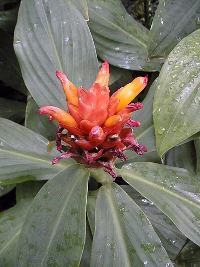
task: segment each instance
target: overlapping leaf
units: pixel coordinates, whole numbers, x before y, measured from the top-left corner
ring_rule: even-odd
[[[149,51],[150,57],[166,57],[169,53],[180,40],[192,32],[200,27],[200,0],[189,0],[191,1],[185,0],[178,1],[170,0],[160,0],[159,4],[155,14],[150,32],[150,39],[148,43],[149,45],[148,49]]]
[[[145,266],[145,265],[154,267],[157,266],[172,266],[170,259],[168,257],[166,252],[162,246],[161,243],[150,222],[143,212],[127,194],[118,185],[114,184],[100,187],[97,199],[95,221],[95,231],[92,250],[91,261],[91,265],[96,267],[101,266],[131,266]]]
[[[127,13],[120,0],[112,0],[108,1],[98,0],[88,0],[89,11],[89,15],[90,19],[89,24],[95,43],[98,55],[103,59],[107,59],[110,63],[116,66],[128,69],[141,70],[158,70],[160,63],[160,59],[155,59],[151,60],[148,58],[147,47],[148,40],[149,36],[149,32],[144,26],[140,24],[135,20]]]
[[[0,184],[12,184],[20,182],[27,180],[42,179],[49,179],[57,173],[65,168],[70,164],[70,161],[66,161],[52,166],[51,162],[53,155],[48,155],[47,150],[48,140],[40,135],[26,128],[6,119],[1,118],[0,121],[1,126],[0,129]]]
[[[85,240],[86,222],[86,207],[88,174],[87,170],[77,164],[75,164],[57,175],[51,180],[46,183],[37,195],[32,204],[27,215],[21,234],[19,242],[19,250],[18,267],[24,267],[31,266],[35,267],[46,266],[79,266],[80,261],[83,250]]]
[[[196,158],[194,144],[191,140],[191,142],[186,143],[179,146],[175,147],[168,151],[168,152],[165,157],[165,161],[166,165],[182,168],[189,170],[190,172],[194,174],[195,172]]]
[[[145,198],[130,186],[128,185],[123,185],[121,186],[128,194],[144,212],[147,216],[148,218],[151,222],[163,245],[171,259],[175,260],[175,259],[180,252],[182,248],[185,244],[187,239],[176,227],[165,214],[156,207],[153,202],[152,202]]]
[[[183,234],[197,244],[200,245],[200,230],[199,226],[200,222],[200,197],[199,193],[200,183],[196,177],[186,170],[179,168],[175,168],[157,164],[155,163],[137,163],[133,164],[128,164],[123,167],[123,169],[119,170],[119,173],[127,182],[144,196],[154,203],[158,208],[166,214]]]
[[[43,116],[40,115],[38,111],[39,109],[39,107],[31,96],[30,97],[29,95],[27,104],[26,109],[25,126],[30,129],[40,134],[45,137],[49,140],[53,140],[55,139],[56,127],[54,123],[49,121],[47,117]]]
[[[157,148],[160,155],[162,155],[171,148],[176,145],[179,144],[193,135],[200,131],[200,117],[196,115],[200,113],[200,71],[200,30],[197,30],[181,41],[170,54],[163,67],[159,76],[154,101],[154,122]]]
[[[62,0],[46,0],[22,0],[19,12],[18,20],[15,32],[15,38],[14,45],[17,56],[19,60],[24,80],[31,94],[39,106],[44,105],[54,105],[59,107],[66,108],[65,98],[59,83],[55,76],[56,69],[65,72],[70,80],[74,82],[77,86],[83,85],[87,88],[94,80],[98,69],[98,65],[93,41],[86,22],[81,14],[70,1]]]

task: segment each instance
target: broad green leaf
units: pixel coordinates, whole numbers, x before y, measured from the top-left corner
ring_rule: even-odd
[[[171,259],[175,260],[175,259],[179,253],[186,242],[187,239],[176,227],[165,214],[158,209],[152,202],[145,198],[130,186],[128,185],[123,185],[121,186],[127,193],[145,213],[152,224],[162,243],[168,254]]]
[[[93,235],[94,235],[95,227],[95,215],[96,203],[97,195],[98,191],[90,191],[88,195],[87,204],[87,217],[89,224],[92,234]]]
[[[6,119],[0,118],[0,181],[0,185],[13,184],[24,181],[28,180],[41,179],[49,179],[57,173],[65,168],[69,165],[71,161],[63,161],[56,165],[52,166],[51,161],[54,155],[47,154],[47,150],[48,140],[40,135],[35,133],[28,129],[20,125]]]
[[[80,261],[84,246],[86,227],[86,215],[87,185],[89,175],[86,169],[77,164],[75,164],[68,168],[54,177],[54,178],[46,183],[35,198],[26,217],[25,223],[23,226],[19,242],[19,250],[18,267],[24,267],[31,266],[35,267],[46,266],[79,266]]]
[[[18,243],[19,236],[22,226],[24,222],[25,216],[27,212],[31,202],[33,198],[33,196],[30,197],[25,200],[27,201],[21,201],[17,203],[14,207],[10,209],[0,213],[0,266],[5,267],[12,267],[16,266],[16,251]]]
[[[15,120],[19,118],[24,118],[25,110],[25,104],[22,102],[17,101],[13,100],[6,99],[4,98],[0,98],[0,117],[3,117],[8,119]]]
[[[29,201],[35,197],[44,184],[44,181],[40,181],[34,182],[31,181],[29,182],[18,184],[16,186],[16,201],[17,203],[21,201]]]
[[[194,143],[195,143],[196,157],[196,171],[197,175],[200,175],[200,138],[199,138],[197,139],[196,139]]]
[[[168,151],[165,156],[165,164],[171,166],[182,168],[189,170],[190,172],[194,174],[195,172],[196,159],[194,143],[193,141],[186,143],[179,146],[177,146]]]
[[[95,49],[91,35],[86,22],[84,18],[71,2],[64,0],[22,0],[20,6],[18,20],[15,31],[14,44],[15,49],[21,68],[23,77],[26,85],[34,99],[39,106],[48,105],[54,105],[62,108],[66,108],[66,103],[63,91],[59,82],[55,74],[57,70],[63,71],[76,86],[83,86],[87,88],[94,81],[98,68],[98,64]]]
[[[139,266],[150,266],[154,267],[159,266],[172,266],[171,262],[151,224],[147,217],[131,198],[116,184],[112,183],[111,185],[103,186],[99,189],[96,206],[95,225],[95,231],[92,250],[91,261],[91,265],[96,267],[101,266],[107,267],[114,266]]]
[[[89,224],[87,221],[86,226],[86,237],[85,242],[84,249],[81,260],[79,267],[85,267],[90,266],[90,260],[92,245],[92,235]]]
[[[182,233],[196,244],[200,245],[200,227],[199,229],[200,221],[200,198],[199,191],[200,185],[199,180],[186,170],[184,169],[170,167],[154,163],[136,163],[132,164],[123,165],[123,168],[117,172],[133,187],[145,197],[151,201],[163,212],[168,216]]]
[[[49,119],[45,116],[40,115],[38,111],[39,109],[39,107],[31,96],[30,97],[29,95],[27,104],[26,109],[25,126],[33,131],[38,133],[45,137],[49,140],[53,140],[55,139],[56,127],[54,123],[49,121]]]
[[[84,17],[87,22],[89,20],[88,9],[87,0],[70,0],[76,7],[79,11]],[[66,0],[64,1],[69,2],[69,0]]]
[[[137,128],[134,128],[134,134],[138,142],[147,146],[147,152],[142,156],[137,155],[137,154],[132,151],[126,151],[126,155],[128,156],[128,160],[124,162],[118,162],[117,166],[121,166],[129,162],[142,161],[160,162],[160,158],[157,153],[156,149],[155,138],[153,122],[153,100],[155,91],[156,83],[156,79],[153,84],[151,86],[143,102],[144,106],[144,108],[140,110],[133,113],[132,118],[132,119],[137,120],[141,122],[141,126]]]
[[[22,78],[20,70],[13,47],[13,40],[12,36],[11,36],[2,30],[0,28],[0,80],[1,80],[7,85],[25,94],[26,93],[26,89]]]
[[[35,196],[41,187],[43,183],[41,182],[33,183],[35,182],[26,183],[21,185],[17,185],[16,189],[17,203],[14,207],[4,212],[0,213],[0,266],[7,267],[12,267],[16,266],[16,253],[18,242],[20,232],[25,219],[25,216],[32,201]]]
[[[154,17],[150,32],[149,49],[150,57],[166,57],[169,53],[180,40],[192,32],[200,27],[200,0],[183,0],[179,1],[169,0],[160,0],[159,4]]]
[[[95,43],[98,55],[103,59],[107,59],[110,63],[116,66],[128,69],[141,70],[147,70],[152,71],[159,69],[160,64],[159,59],[154,59],[151,61],[149,60],[147,50],[147,45],[149,36],[149,32],[144,26],[139,23],[127,13],[120,0],[111,0],[107,1],[101,0],[88,0],[89,12],[89,18],[90,16],[89,24]]]
[[[199,73],[200,67],[200,30],[197,30],[184,39],[173,49],[161,70],[158,80],[154,101],[154,122],[156,137],[156,142],[158,151],[161,156],[172,147],[179,144],[193,135],[200,131],[200,117],[198,116],[200,109],[200,77]]]

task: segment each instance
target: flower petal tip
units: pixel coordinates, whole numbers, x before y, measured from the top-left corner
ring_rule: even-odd
[[[144,76],[146,77],[142,77],[144,78],[143,83],[145,87],[146,87],[146,86],[148,82],[148,75]]]
[[[56,75],[58,79],[59,79],[62,84],[67,82],[68,80],[66,76],[63,72],[59,71],[56,71]]]

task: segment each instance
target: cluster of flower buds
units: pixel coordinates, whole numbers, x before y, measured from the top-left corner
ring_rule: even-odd
[[[56,136],[57,150],[62,153],[52,161],[53,165],[62,159],[72,158],[78,162],[85,164],[92,167],[102,167],[115,178],[116,176],[114,169],[114,161],[118,158],[125,161],[127,157],[123,152],[128,149],[133,151],[140,155],[146,152],[146,147],[138,143],[135,138],[131,128],[140,126],[140,122],[134,121],[131,117],[132,112],[140,109],[144,106],[140,103],[130,103],[147,85],[147,77],[138,77],[130,83],[116,91],[111,97],[109,95],[110,91],[108,86],[109,84],[109,64],[105,61],[98,73],[95,81],[88,91],[82,88],[76,88],[74,84],[68,80],[66,76],[61,72],[57,70],[56,74],[61,83],[67,100],[68,112],[57,107],[51,106],[40,107],[40,114],[45,114],[49,115],[50,120],[56,120],[59,124]]]

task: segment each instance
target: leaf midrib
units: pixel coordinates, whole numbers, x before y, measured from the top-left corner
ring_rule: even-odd
[[[102,21],[102,19],[106,22],[107,26],[109,24],[118,30],[122,32],[129,37],[135,42],[136,40],[136,42],[141,44],[146,50],[147,48],[147,44],[143,43],[143,42],[132,35],[128,32],[127,33],[124,29],[117,25],[112,22],[104,17],[100,16],[93,8],[91,8],[97,17],[99,17]]]
[[[109,194],[106,189],[104,191],[107,196],[108,202],[110,203],[110,207],[111,211],[110,213],[113,218],[113,221],[117,230],[120,247],[121,245],[124,249],[122,250],[125,252],[125,256],[124,259],[125,259],[127,264],[126,267],[130,266],[130,267],[132,266],[130,260],[128,253],[127,254],[128,249],[125,241],[123,237],[123,232],[121,224],[121,220],[119,218],[119,214],[116,210],[113,199],[113,192],[110,190]],[[113,191],[113,188],[112,189]]]
[[[152,182],[146,180],[141,177],[143,176],[132,175],[126,172],[128,171],[123,169],[119,170],[118,169],[118,173],[133,187],[138,191],[142,191],[136,189],[137,186],[132,185],[130,182],[130,180],[135,180],[140,181],[140,182],[153,188],[153,187],[158,189],[158,191],[164,191],[162,192],[167,193],[172,196],[184,202],[186,202],[186,204],[188,204],[195,207],[195,208],[200,209],[200,205],[188,199],[183,197],[178,194],[176,194],[163,186],[159,186],[159,185]],[[125,179],[123,175],[123,173],[125,176]],[[128,178],[126,178],[127,175]]]
[[[55,234],[56,236],[57,229],[61,220],[61,218],[62,218],[68,202],[70,199],[72,194],[78,183],[88,175],[89,177],[89,173],[87,172],[84,176],[84,177],[79,176],[78,179],[76,179],[74,184],[71,189],[70,192],[66,190],[66,195],[64,196],[68,196],[65,199],[63,206],[57,217],[56,223],[54,224],[55,226],[51,232],[51,233],[48,244],[46,247],[43,258],[41,262],[40,266],[43,266],[43,264],[45,261],[47,257],[49,252],[49,248],[50,248],[53,241]]]

